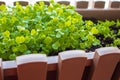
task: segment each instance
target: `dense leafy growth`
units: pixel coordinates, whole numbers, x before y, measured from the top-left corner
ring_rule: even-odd
[[[61,5],[52,1],[51,0],[50,6],[45,5],[44,2],[40,2],[39,4],[29,5],[25,7],[22,7],[19,3],[14,7],[6,7],[5,5],[1,5],[0,8],[0,57],[1,57],[6,60],[7,59],[15,59],[16,56],[21,55],[33,53],[44,53],[48,55],[69,49],[89,49],[94,46],[104,47],[103,43],[101,41],[105,42],[106,38],[110,38],[109,37],[113,39],[112,42],[106,43],[108,44],[104,46],[120,46],[120,21],[118,20],[117,22],[111,21],[106,21],[104,22],[100,21],[96,24],[89,20],[83,21],[82,16],[75,11],[73,6],[69,6]],[[110,30],[113,28],[109,26],[114,26],[118,28],[116,33],[114,30]],[[100,38],[102,39],[104,40],[100,40]],[[103,38],[100,37],[103,36]]]

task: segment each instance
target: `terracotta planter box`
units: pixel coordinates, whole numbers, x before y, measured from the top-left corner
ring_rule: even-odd
[[[78,80],[119,80],[120,78],[120,51],[118,48],[112,47],[109,47],[105,48],[97,49],[95,52],[91,53],[85,53],[84,51],[78,50],[74,50],[62,52],[57,56],[46,57],[46,55],[40,54],[32,54],[24,56],[16,57],[18,58],[14,61],[4,61],[0,60],[0,79],[3,80],[75,80],[73,79]]]
[[[120,49],[119,49],[115,47],[105,47],[107,48],[102,48],[98,49],[94,52],[90,53],[85,53],[84,51],[78,50],[74,50],[62,52],[57,56],[46,57],[46,55],[40,54],[33,54],[22,56],[17,57],[16,60],[12,61],[2,61],[2,59],[0,59],[0,80],[120,80]],[[94,18],[98,19],[103,20],[107,19],[112,20],[120,19],[120,1],[113,1],[109,2],[109,0],[107,6],[106,3],[104,0],[94,1],[91,6],[89,0],[84,0],[82,1],[77,1],[76,4],[76,11],[82,15],[87,18]],[[28,5],[30,3],[24,0],[19,2],[24,6]],[[59,3],[67,5],[71,3],[68,1],[64,1],[60,2],[59,0]],[[0,5],[3,4],[9,5],[7,4],[9,3],[5,3],[4,0],[2,1],[0,1]],[[46,4],[49,5],[49,2],[46,1]],[[15,2],[12,4],[15,5]]]

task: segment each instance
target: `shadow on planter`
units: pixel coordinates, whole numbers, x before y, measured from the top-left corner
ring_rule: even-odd
[[[71,3],[68,1],[58,1],[59,4],[69,5]]]
[[[111,8],[120,8],[120,2],[116,1],[111,3]]]
[[[96,2],[95,3],[94,8],[104,8],[105,4],[105,2],[103,1],[98,1]]]
[[[23,6],[27,6],[28,4],[28,2],[26,1],[16,1],[20,3],[19,4]],[[16,2],[14,2],[14,7],[16,4]]]
[[[0,5],[4,4],[5,6],[5,2],[0,1]]]
[[[83,9],[88,8],[88,1],[78,1],[76,2],[77,8]]]

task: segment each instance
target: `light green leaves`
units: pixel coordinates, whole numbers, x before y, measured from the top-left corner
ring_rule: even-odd
[[[53,17],[53,22],[57,22],[58,20],[58,18],[56,16],[54,19]]]
[[[16,47],[12,47],[12,51],[14,52],[18,52],[18,48]]]
[[[11,60],[15,59],[17,55],[15,54],[10,54],[9,59],[11,59]]]
[[[53,44],[52,43],[52,47],[54,50],[58,50],[59,46],[60,48],[60,43],[58,41],[56,42]]]
[[[7,10],[7,7],[6,6],[2,4],[1,6],[0,4],[0,10],[5,11]]]
[[[52,38],[48,36],[48,37],[45,38],[44,43],[48,45],[52,43]]]
[[[20,32],[21,31],[25,30],[25,27],[19,26],[17,26],[17,28]]]
[[[71,21],[67,21],[66,23],[65,21],[65,26],[69,27],[71,25]]]
[[[117,39],[113,42],[115,46],[116,45],[120,45],[120,39],[119,38]]]
[[[23,36],[17,36],[15,40],[17,42],[15,43],[21,44],[19,43],[24,43],[25,41],[25,37]]]
[[[59,15],[63,13],[63,9],[59,9],[58,11]]]
[[[56,38],[61,38],[61,34],[59,33],[57,33],[56,36]]]
[[[94,46],[99,45],[100,45],[100,41],[97,39],[93,39],[93,44]]]
[[[44,6],[44,2],[39,2],[40,7],[41,6]]]
[[[86,21],[86,25],[89,25],[90,26],[94,24],[93,22],[89,20],[90,21]]]
[[[93,35],[94,34],[98,34],[99,30],[98,32],[98,29],[95,28],[97,27],[92,27],[91,31]]]
[[[37,33],[38,32],[34,29],[31,30],[31,35],[36,35]]]
[[[0,21],[2,24],[6,24],[7,20],[7,18],[6,17],[2,17],[0,20]]]
[[[12,51],[15,53],[19,52],[23,52],[23,54],[26,50],[27,52],[27,46],[24,44],[19,44],[21,45],[14,46],[12,47]]]
[[[11,22],[12,24],[16,22],[17,21],[19,20],[17,18],[13,16],[11,20]]]
[[[117,22],[117,26],[120,27],[120,21],[118,19]]]
[[[19,50],[19,51],[24,53],[27,49],[27,46],[24,44],[22,44],[18,46]]]
[[[10,31],[7,30],[4,32],[3,33],[4,36],[9,38],[10,36]]]

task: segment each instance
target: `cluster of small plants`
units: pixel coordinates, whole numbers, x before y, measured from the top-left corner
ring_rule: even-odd
[[[95,49],[102,47],[116,46],[116,47],[120,48],[120,20],[115,21],[111,21],[105,20],[107,21],[98,21],[97,24],[95,20],[95,23],[93,23],[94,21],[93,22],[91,21],[88,22],[92,24],[90,25],[92,25],[90,29],[89,28],[86,30],[90,31],[88,33],[88,35],[91,35],[92,39],[88,41],[90,42],[93,40],[93,42],[88,48],[88,44],[87,42],[87,47],[85,47],[86,51],[87,52],[91,51],[95,51]],[[86,26],[88,27],[89,27],[91,26]],[[86,25],[86,23],[84,24]],[[86,39],[88,40],[88,38]],[[97,42],[96,40],[97,38]]]
[[[107,21],[109,20],[103,21],[99,21],[96,23],[90,20],[86,20],[84,21],[81,15],[75,11],[74,7],[73,7],[69,5],[67,6],[56,3],[53,2],[55,1],[51,1],[49,6],[45,5],[43,1],[38,4],[30,5],[25,6],[27,7],[23,7],[18,3],[13,7],[6,7],[5,5],[1,5],[0,8],[0,57],[1,57],[5,60],[11,59],[15,59],[17,57],[16,56],[28,54],[33,53],[40,53],[50,55],[56,55],[58,52],[71,49],[79,49],[86,50],[86,52],[90,51],[94,51],[96,48],[108,46],[116,46],[120,47],[120,20],[114,21]]]

